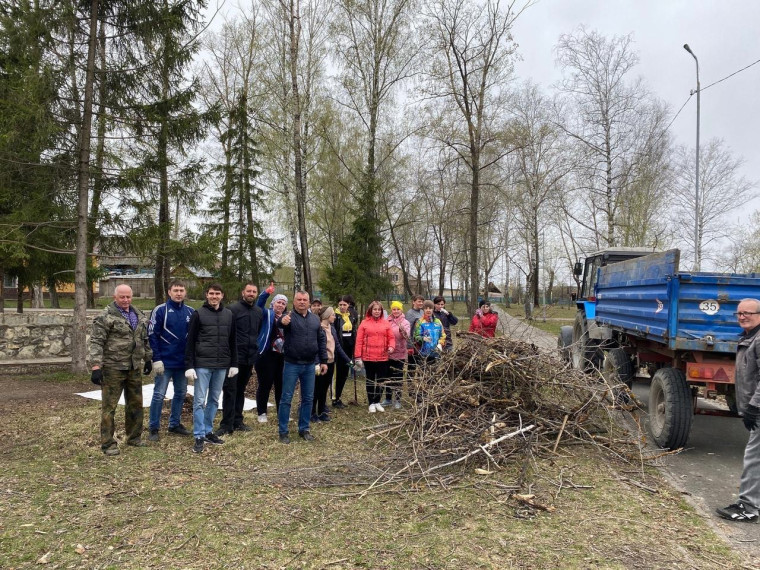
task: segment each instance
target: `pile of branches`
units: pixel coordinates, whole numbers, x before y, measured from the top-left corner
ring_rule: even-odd
[[[539,351],[535,346],[517,339],[504,337],[491,339],[466,334],[459,336],[456,350],[442,356],[436,363],[420,365],[410,378],[414,406],[405,420],[397,424],[380,427],[370,437],[378,437],[395,448],[396,456],[407,455],[405,474],[426,475],[444,467],[473,463],[501,466],[516,454],[547,455],[556,453],[560,445],[591,443],[613,450],[638,444],[640,437],[627,438],[613,417],[616,409],[612,395],[625,390],[625,386],[608,386],[599,375],[585,374],[572,369],[557,356]]]

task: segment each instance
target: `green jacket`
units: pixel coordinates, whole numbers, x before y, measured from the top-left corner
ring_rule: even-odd
[[[94,321],[90,341],[88,359],[91,367],[98,366],[121,370],[127,370],[131,368],[142,371],[144,363],[152,359],[152,351],[150,347],[148,336],[148,316],[137,308],[131,307],[138,316],[138,324],[134,332],[114,303],[110,303]]]

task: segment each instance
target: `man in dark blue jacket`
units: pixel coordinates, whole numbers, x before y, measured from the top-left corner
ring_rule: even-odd
[[[319,317],[309,311],[309,294],[303,291],[297,291],[294,297],[294,310],[282,316],[278,321],[284,331],[284,346],[283,391],[278,411],[279,437],[281,443],[290,444],[288,425],[292,400],[296,384],[300,379],[301,397],[298,425],[299,436],[307,441],[315,440],[309,431],[315,380],[315,368],[319,368],[321,374],[326,374],[328,358],[325,333],[321,326]]]
[[[258,337],[262,319],[262,311],[256,304],[258,293],[258,287],[250,282],[245,284],[239,301],[229,307],[234,316],[239,372],[235,377],[226,377],[223,388],[223,411],[219,429],[215,432],[217,436],[223,436],[238,431],[252,431],[243,421],[243,411],[245,396],[245,390],[252,374],[253,368],[259,354],[258,345]]]
[[[161,415],[169,381],[173,383],[174,392],[168,426],[168,432],[177,435],[188,436],[192,433],[181,424],[181,413],[187,390],[187,380],[185,376],[184,359],[188,327],[194,309],[184,304],[186,290],[182,281],[173,281],[169,284],[167,302],[154,308],[150,318],[149,329],[149,341],[153,352],[154,390],[150,406],[149,441],[158,441]]]

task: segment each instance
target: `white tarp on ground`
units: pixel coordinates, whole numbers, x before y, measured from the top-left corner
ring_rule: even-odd
[[[149,407],[153,396],[154,384],[151,384],[142,386],[143,406],[145,408]],[[102,400],[101,393],[101,389],[76,394],[83,397],[96,400]],[[256,401],[246,398],[244,401],[244,411],[253,410],[256,406]],[[169,383],[165,396],[165,400],[171,400],[174,394],[173,389],[173,384]],[[188,394],[194,395],[194,386],[188,385],[187,390]],[[118,405],[124,405],[125,403],[123,392],[119,400]],[[224,403],[223,393],[220,397],[220,404],[219,409],[223,409]],[[270,402],[267,406],[274,406]]]

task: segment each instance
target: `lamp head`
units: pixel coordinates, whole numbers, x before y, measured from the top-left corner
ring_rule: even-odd
[[[691,49],[688,44],[684,44],[683,47],[687,52],[693,55],[693,53]]]

